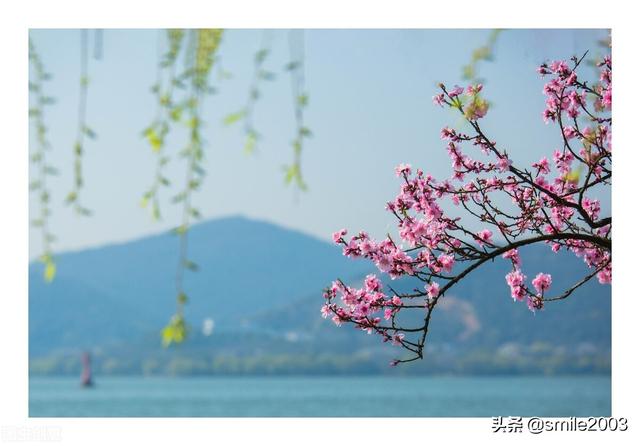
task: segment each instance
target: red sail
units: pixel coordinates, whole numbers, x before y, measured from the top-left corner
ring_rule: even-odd
[[[88,352],[84,352],[82,356],[82,360],[83,368],[81,376],[81,385],[84,387],[89,387],[93,385],[91,370],[90,355]]]

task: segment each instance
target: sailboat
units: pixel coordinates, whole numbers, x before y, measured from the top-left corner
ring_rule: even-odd
[[[92,387],[94,384],[91,373],[91,365],[90,356],[89,352],[84,352],[82,356],[82,363],[83,367],[81,377],[81,387]]]

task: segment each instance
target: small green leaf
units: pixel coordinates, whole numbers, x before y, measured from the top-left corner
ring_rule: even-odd
[[[175,122],[179,121],[182,115],[183,110],[182,107],[178,106],[171,109],[170,115],[171,119]]]
[[[194,117],[187,121],[187,127],[193,130],[194,129],[198,128],[199,124],[199,121],[197,117]]]
[[[84,126],[83,131],[87,137],[88,137],[91,139],[96,139],[97,135],[92,129],[87,126]]]
[[[574,184],[574,185],[578,183],[580,179],[580,169],[573,169],[573,170],[569,172],[564,175],[564,179],[568,182]]]
[[[256,63],[260,64],[265,60],[269,53],[269,50],[265,48],[261,48],[255,55],[255,59]]]
[[[296,61],[292,61],[285,65],[284,69],[287,71],[291,71],[296,69],[300,66],[300,62]]]
[[[55,276],[56,272],[56,267],[55,263],[51,260],[48,260],[45,264],[44,274],[44,278],[47,283],[48,283],[52,282]]]
[[[161,219],[161,215],[159,206],[157,202],[158,201],[154,201],[152,207],[152,216],[153,220],[157,221]]]
[[[148,129],[145,133],[146,138],[147,136],[148,141],[152,148],[153,152],[158,152],[161,148],[163,144],[162,140],[155,130],[156,129]]]
[[[173,232],[176,234],[181,235],[185,234],[188,230],[188,225],[181,225],[173,229]]]
[[[297,99],[297,103],[302,107],[306,106],[308,103],[308,95],[304,94],[300,94]]]
[[[299,167],[295,164],[289,166],[285,166],[285,182],[286,184],[290,184],[294,178],[298,175]]]
[[[229,114],[228,115],[224,117],[223,122],[224,125],[230,125],[242,119],[245,115],[245,111],[243,110],[238,112]]]
[[[185,260],[184,263],[185,268],[195,272],[196,271],[200,268],[199,267],[196,263],[189,260]]]
[[[254,132],[250,132],[247,136],[247,138],[244,146],[244,150],[243,150],[245,154],[252,154],[255,150],[257,139]]]
[[[150,197],[146,193],[142,198],[140,202],[140,207],[144,208],[148,205],[149,199]]]
[[[312,133],[310,129],[306,127],[301,127],[299,130],[300,135],[304,137],[308,137],[312,136]]]
[[[292,142],[292,145],[294,149],[294,153],[298,154],[301,153],[302,149],[302,143],[300,139],[297,139]]]
[[[307,190],[307,187],[303,180],[301,172],[298,164],[294,164],[289,166],[285,166],[285,184],[289,185],[294,181],[296,185],[300,190]]]
[[[173,343],[179,343],[183,342],[187,335],[187,328],[183,316],[179,314],[175,314],[171,319],[168,325],[164,327],[161,333],[163,346],[167,347]]]

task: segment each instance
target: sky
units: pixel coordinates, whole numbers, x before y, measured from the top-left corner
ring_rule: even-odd
[[[211,78],[217,93],[207,97],[205,105],[206,181],[193,200],[205,219],[236,215],[267,221],[330,241],[332,231],[345,227],[354,231],[365,230],[378,237],[394,231],[394,222],[383,206],[396,195],[399,186],[393,167],[407,162],[441,179],[451,175],[450,162],[439,134],[442,126],[461,126],[460,117],[431,103],[440,81],[447,85],[462,84],[462,67],[470,61],[472,51],[485,43],[492,30],[305,30],[305,82],[310,101],[304,119],[314,135],[307,141],[302,156],[302,171],[309,190],[300,193],[285,185],[282,166],[291,162],[295,122],[289,75],[283,68],[289,60],[287,30],[270,30],[272,46],[264,68],[276,73],[276,80],[262,84],[262,96],[256,105],[254,123],[261,136],[255,155],[243,154],[244,139],[241,125],[223,126],[223,117],[242,108],[247,99],[254,58],[264,36],[263,30],[226,30],[219,51],[221,66],[233,76],[229,79]],[[83,203],[93,211],[92,217],[79,217],[63,202],[72,185],[72,151],[77,123],[80,62],[80,30],[31,30],[30,36],[52,80],[46,83],[47,93],[57,100],[45,113],[52,149],[47,156],[61,174],[49,180],[52,199],[51,229],[58,239],[52,248],[58,252],[118,243],[169,230],[179,224],[182,206],[171,204],[168,189],[161,191],[163,220],[156,223],[140,205],[141,196],[153,181],[154,157],[142,134],[156,113],[155,100],[150,90],[157,73],[159,30],[105,30],[101,60],[90,59],[87,122],[99,138],[85,142]],[[478,64],[479,75],[485,80],[485,95],[493,106],[481,125],[500,146],[506,148],[516,164],[532,163],[559,146],[557,127],[542,123],[544,81],[534,71],[541,62],[584,53],[603,53],[597,42],[609,34],[604,30],[540,30],[504,30],[496,42],[493,61]],[[174,156],[166,172],[176,192],[184,178],[184,160]],[[168,152],[176,153],[183,148],[186,134],[178,129],[169,140]],[[31,228],[29,254],[34,259],[42,250],[39,233]],[[36,195],[30,197],[30,214],[38,212]],[[610,208],[610,199],[601,196],[605,212]]]

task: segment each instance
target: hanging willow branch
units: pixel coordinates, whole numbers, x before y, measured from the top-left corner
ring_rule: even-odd
[[[151,202],[151,213],[154,220],[159,220],[161,216],[159,201],[159,189],[163,186],[169,186],[170,182],[165,176],[163,171],[170,158],[165,153],[165,142],[172,122],[177,122],[181,119],[183,107],[178,104],[174,104],[174,89],[177,83],[176,76],[176,62],[181,51],[185,32],[179,28],[161,32],[161,36],[166,33],[169,48],[161,58],[158,67],[156,83],[152,86],[152,91],[155,95],[157,100],[157,109],[156,116],[150,126],[145,129],[143,133],[156,157],[156,163],[154,179],[150,187],[142,197],[141,206],[145,207]],[[163,75],[167,76],[166,86],[163,83]],[[159,38],[158,46],[160,54],[161,41]]]
[[[199,189],[204,179],[205,171],[202,165],[204,157],[204,142],[201,135],[202,123],[202,104],[204,95],[212,92],[209,82],[209,77],[222,36],[222,30],[214,29],[204,29],[189,31],[189,47],[187,51],[187,67],[182,78],[189,81],[189,95],[185,105],[188,116],[186,123],[189,131],[189,140],[185,148],[180,153],[187,161],[186,181],[184,189],[175,196],[173,202],[182,203],[182,223],[174,231],[179,237],[179,256],[176,272],[176,294],[177,308],[169,323],[162,331],[162,341],[165,346],[183,341],[187,335],[187,328],[184,316],[184,306],[189,300],[184,288],[184,278],[186,270],[196,271],[199,266],[188,257],[188,232],[190,228],[192,218],[200,218],[200,212],[192,205],[192,193]]]
[[[46,71],[32,41],[29,39],[29,61],[33,77],[29,84],[29,88],[35,99],[30,106],[29,113],[35,132],[35,149],[30,158],[31,163],[37,171],[35,178],[30,184],[30,190],[37,194],[39,203],[39,216],[31,221],[33,227],[39,228],[42,238],[42,253],[39,260],[44,264],[44,278],[46,282],[51,282],[54,278],[56,271],[56,266],[51,245],[55,240],[55,236],[50,232],[49,221],[52,212],[50,206],[51,194],[47,185],[47,177],[51,175],[57,175],[57,170],[47,162],[47,152],[52,148],[47,135],[48,130],[45,124],[44,115],[45,107],[54,103],[54,99],[45,94],[44,85],[51,77]]]
[[[306,190],[307,187],[303,179],[301,168],[301,156],[305,138],[311,137],[311,132],[309,128],[305,126],[304,119],[304,111],[308,104],[308,95],[305,90],[304,59],[304,30],[290,30],[289,35],[290,61],[284,68],[291,73],[291,85],[294,109],[294,114],[296,126],[295,138],[292,142],[293,150],[293,160],[291,164],[284,166],[285,174],[285,184],[295,183],[299,190]]]
[[[89,83],[88,69],[89,57],[88,30],[82,28],[80,42],[80,88],[78,106],[78,124],[76,138],[73,148],[74,160],[74,180],[72,189],[67,196],[66,202],[73,205],[74,210],[80,215],[86,216],[91,215],[91,211],[85,207],[80,202],[80,192],[84,185],[83,174],[83,156],[85,136],[91,139],[96,139],[96,134],[86,123],[88,87]]]
[[[264,64],[270,53],[271,39],[270,31],[264,30],[262,40],[259,50],[254,54],[253,69],[253,73],[249,89],[249,94],[245,106],[237,112],[227,115],[222,122],[226,125],[229,125],[239,121],[243,121],[243,130],[245,138],[244,151],[247,155],[254,152],[260,136],[254,125],[253,117],[256,104],[261,95],[260,87],[263,81],[273,81],[276,76],[274,72],[269,71],[264,68]]]

